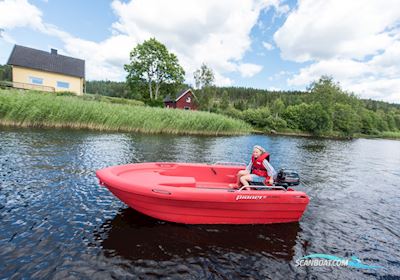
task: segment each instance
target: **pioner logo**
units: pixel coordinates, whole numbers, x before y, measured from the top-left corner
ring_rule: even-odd
[[[379,269],[383,267],[379,266],[374,266],[363,264],[360,259],[354,256],[349,259],[341,258],[336,256],[323,254],[311,254],[296,260],[296,267],[312,266],[316,266],[320,267],[324,266],[335,267],[349,267],[361,269]]]
[[[267,196],[257,195],[237,195],[236,198],[236,200],[259,200],[267,198],[265,197]]]

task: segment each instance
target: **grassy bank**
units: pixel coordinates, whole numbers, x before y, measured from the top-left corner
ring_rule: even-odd
[[[306,132],[300,130],[290,129],[286,129],[278,130],[271,132],[271,130],[267,131],[256,129],[252,133],[261,134],[273,135],[288,136],[305,137],[316,138],[320,138],[346,140],[346,139],[363,138],[369,139],[380,138],[385,139],[400,140],[400,132],[387,131],[372,135],[359,133],[349,136],[337,131],[332,131],[318,134],[318,135]]]
[[[252,128],[243,121],[233,119],[229,117],[211,113],[136,106],[142,104],[117,104],[111,102],[72,96],[58,96],[51,93],[11,90],[0,90],[0,124],[22,127],[48,127],[86,129],[151,133],[189,134],[204,135],[228,135],[249,133]]]

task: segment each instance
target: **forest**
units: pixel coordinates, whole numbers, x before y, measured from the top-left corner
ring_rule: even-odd
[[[243,120],[262,132],[304,132],[316,135],[339,136],[348,137],[360,135],[368,135],[398,137],[400,129],[400,104],[392,104],[385,102],[359,98],[355,94],[344,91],[331,77],[322,77],[309,86],[306,91],[272,91],[260,89],[237,87],[221,87],[209,86],[195,91],[200,110],[217,113]],[[165,95],[177,93],[182,88],[190,87],[190,85],[172,86],[173,85],[161,87],[159,99],[150,101],[147,97],[148,93],[145,86],[137,88],[135,92],[131,91],[129,86],[123,82],[96,81],[86,83],[88,93],[98,94],[119,97],[139,99],[150,105],[163,107],[162,99]]]
[[[400,138],[400,104],[395,104],[367,99],[362,99],[353,93],[346,92],[330,77],[323,76],[319,80],[314,82],[304,91],[272,91],[261,89],[238,87],[220,87],[208,85],[194,91],[200,110],[224,115],[247,122],[253,126],[257,131],[271,133],[306,133],[319,136],[354,137],[369,135],[374,136],[396,138]],[[148,87],[145,81],[138,81],[133,84],[126,82],[104,81],[87,81],[85,85],[87,94],[124,98],[142,101],[148,106],[157,107],[163,107],[163,98],[167,95],[173,96],[182,89],[194,87],[183,83],[165,83],[160,85],[158,98],[149,98]],[[11,71],[10,66],[0,66],[0,81],[11,81]]]

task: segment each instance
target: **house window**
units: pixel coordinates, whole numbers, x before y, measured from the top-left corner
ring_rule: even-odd
[[[186,99],[186,102],[189,103],[191,102],[191,97],[189,95]]]
[[[183,108],[186,110],[190,110],[190,107],[186,106]]]
[[[42,78],[34,77],[30,76],[29,79],[30,83],[35,84],[41,85],[43,84],[43,80]]]
[[[64,88],[68,89],[69,88],[69,84],[70,83],[66,82],[57,81],[57,87],[60,88]]]

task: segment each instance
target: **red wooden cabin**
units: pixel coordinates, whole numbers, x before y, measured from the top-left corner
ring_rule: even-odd
[[[164,98],[164,104],[165,108],[175,108],[189,110],[197,110],[197,104],[195,101],[196,98],[194,94],[191,89],[185,89],[177,94],[174,99],[170,97],[172,96],[168,95]]]

